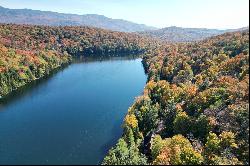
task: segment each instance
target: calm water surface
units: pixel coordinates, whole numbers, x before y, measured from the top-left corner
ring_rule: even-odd
[[[44,79],[37,81],[22,88],[0,102],[0,164],[100,164],[100,163],[110,147],[114,145],[122,133],[121,125],[128,108],[133,102],[136,96],[141,94],[146,82],[146,76],[141,63],[141,59],[125,59],[117,58],[103,61],[94,61],[76,62]]]

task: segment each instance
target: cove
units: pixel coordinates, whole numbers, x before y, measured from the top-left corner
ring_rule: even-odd
[[[0,101],[0,164],[100,164],[107,152],[117,141],[121,137],[122,131],[121,125],[128,109],[135,99],[135,97],[141,94],[146,83],[147,78],[140,59],[120,58],[111,58],[107,60],[76,60],[70,65],[44,78],[19,89]]]

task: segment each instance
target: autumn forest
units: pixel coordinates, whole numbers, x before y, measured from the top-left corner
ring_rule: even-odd
[[[236,31],[222,33],[189,42],[174,42],[161,40],[138,33],[113,31],[87,26],[54,26],[0,23],[0,101],[20,88],[25,86],[48,75],[56,69],[60,70],[64,66],[70,66],[75,57],[112,57],[133,55],[142,58],[142,64],[147,76],[147,82],[141,95],[136,97],[133,104],[129,107],[122,124],[122,135],[110,149],[100,164],[105,165],[249,165],[249,29],[240,29]]]

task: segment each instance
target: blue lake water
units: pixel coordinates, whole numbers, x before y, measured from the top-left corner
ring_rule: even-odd
[[[86,61],[78,60],[70,65],[52,74],[48,77],[34,82],[16,91],[6,98],[0,101],[0,164],[100,164],[106,153],[116,142],[122,134],[122,130],[121,126],[128,109],[131,105],[137,96],[141,94],[145,85],[147,79],[140,59],[134,59],[112,58],[112,59],[100,61]]]

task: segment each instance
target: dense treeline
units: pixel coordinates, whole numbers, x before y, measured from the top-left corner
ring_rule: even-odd
[[[0,24],[0,31],[1,41],[5,46],[14,48],[19,49],[24,49],[35,50],[39,49],[54,50],[61,52],[65,51],[71,55],[101,55],[105,56],[115,54],[136,54],[143,53],[151,42],[146,42],[149,39],[143,38],[138,35],[127,33],[117,32],[100,29],[96,28],[86,27],[69,26],[61,27],[37,26],[26,25],[4,24]]]
[[[60,27],[38,26],[25,25],[5,24],[0,24],[0,97],[5,95],[21,86],[25,85],[26,83],[44,76],[54,69],[71,61],[71,56],[77,56],[81,55],[88,56],[109,56],[135,54],[140,54],[146,51],[147,48],[157,43],[153,42],[149,42],[148,40],[137,35],[126,33],[109,31],[96,28],[84,27]]]
[[[55,51],[42,50],[36,51],[28,51],[17,49],[7,48],[0,43],[0,97],[5,95],[14,90],[32,81],[42,77],[50,73],[54,69],[60,67],[61,65],[69,63],[71,61],[71,57],[67,54],[61,54]]]
[[[148,82],[145,88],[143,96],[138,97],[134,104],[129,108],[128,113],[124,120],[124,132],[123,136],[104,159],[103,164],[155,164],[164,165],[215,164],[249,164],[249,73],[249,30],[244,32],[228,33],[199,42],[183,44],[174,44],[163,46],[149,52],[143,59],[143,63],[145,68],[148,73]]]

